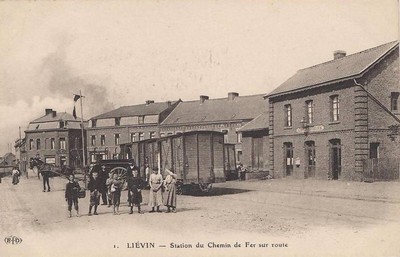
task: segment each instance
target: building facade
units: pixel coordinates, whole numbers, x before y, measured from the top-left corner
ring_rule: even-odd
[[[159,125],[172,110],[178,105],[180,101],[157,103],[149,99],[145,104],[128,106],[124,106],[106,113],[95,116],[89,120],[89,126],[87,130],[87,154],[89,157],[89,162],[94,162],[100,159],[116,159],[120,157],[120,144],[160,137]]]
[[[266,96],[269,103],[269,160],[270,171],[276,178],[285,177],[356,180],[372,177],[379,179],[398,179],[400,149],[399,144],[399,139],[390,135],[397,134],[389,127],[396,128],[400,124],[399,115],[398,99],[400,90],[399,85],[399,55],[398,42],[392,42],[348,56],[342,51],[335,51],[334,60],[307,68],[299,71],[270,94]]]
[[[236,157],[236,161],[241,161],[243,153],[242,148],[242,132],[237,133],[240,128],[247,123],[255,118],[267,107],[267,103],[263,100],[263,95],[240,96],[235,92],[229,92],[227,98],[211,99],[207,96],[200,96],[200,99],[196,101],[189,101],[181,102],[161,124],[160,129],[161,136],[173,135],[177,133],[198,130],[204,130],[225,132],[225,143],[235,144]]]
[[[64,112],[58,113],[51,109],[45,109],[45,115],[29,123],[27,130],[25,130],[25,148],[27,159],[39,157],[48,164],[53,164],[57,167],[69,166],[73,168],[80,167],[83,165],[82,132],[80,118],[75,119],[72,115]]]

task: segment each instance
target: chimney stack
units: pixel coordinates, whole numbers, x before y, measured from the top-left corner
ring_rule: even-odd
[[[172,104],[171,103],[171,101],[167,101],[167,105],[169,108]]]
[[[336,52],[335,50],[333,54],[334,56],[334,60],[336,60],[342,58],[346,56],[346,51],[342,50],[336,50]]]
[[[240,95],[236,92],[229,92],[228,95],[228,99],[229,101],[233,100]]]
[[[46,108],[45,111],[45,115],[47,115],[51,113],[52,113],[53,110],[51,109]]]
[[[146,100],[146,105],[148,105],[155,102],[153,101],[155,100]]]
[[[200,103],[204,103],[205,101],[209,99],[209,96],[204,95],[200,95]]]

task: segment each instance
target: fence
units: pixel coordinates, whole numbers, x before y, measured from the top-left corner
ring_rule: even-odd
[[[380,181],[399,180],[400,162],[400,158],[375,158],[373,159],[369,159],[364,162],[364,179],[371,179],[376,181]]]

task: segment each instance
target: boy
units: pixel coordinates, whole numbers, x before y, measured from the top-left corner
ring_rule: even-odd
[[[142,196],[141,189],[143,188],[144,184],[143,180],[138,176],[138,169],[139,168],[135,167],[132,170],[132,176],[128,181],[128,199],[130,206],[130,210],[129,214],[133,214],[133,206],[136,205],[138,209],[138,214],[142,214],[140,205],[142,201]]]
[[[98,172],[93,172],[89,182],[88,184],[88,188],[90,191],[90,203],[88,216],[92,216],[91,212],[94,205],[94,215],[98,215],[97,210],[97,208],[100,202],[100,198],[101,192],[103,186],[102,182],[98,177]]]
[[[65,199],[68,203],[69,218],[70,217],[72,217],[72,212],[71,214],[72,209],[72,205],[73,203],[77,214],[76,215],[78,218],[79,216],[78,197],[78,193],[80,190],[81,189],[78,183],[78,182],[75,181],[74,175],[70,175],[69,177],[69,181],[66,185],[65,195]]]

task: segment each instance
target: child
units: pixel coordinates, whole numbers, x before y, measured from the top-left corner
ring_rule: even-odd
[[[98,176],[98,172],[93,172],[90,180],[88,186],[89,191],[90,189],[90,203],[88,216],[91,216],[91,212],[94,205],[94,215],[98,215],[97,210],[97,208],[100,202],[100,198],[102,187],[102,182]]]
[[[80,190],[81,189],[78,183],[78,182],[75,181],[74,175],[70,175],[69,177],[69,181],[66,185],[65,195],[65,199],[68,203],[69,218],[70,217],[72,217],[72,212],[71,214],[72,209],[72,205],[73,203],[77,214],[76,215],[78,218],[79,216],[78,197],[78,193]]]
[[[118,174],[114,173],[116,174],[113,174],[113,177],[111,185],[111,190],[113,206],[113,214],[115,215],[119,215],[119,209],[121,193],[122,183],[119,177],[118,178]]]
[[[133,214],[133,206],[136,205],[138,209],[138,213],[143,214],[143,212],[141,212],[141,208],[140,204],[142,201],[142,196],[141,189],[143,188],[144,184],[143,180],[138,176],[138,169],[139,168],[135,167],[132,170],[132,176],[134,177],[129,178],[128,183],[128,199],[130,207],[130,211],[129,214]]]

